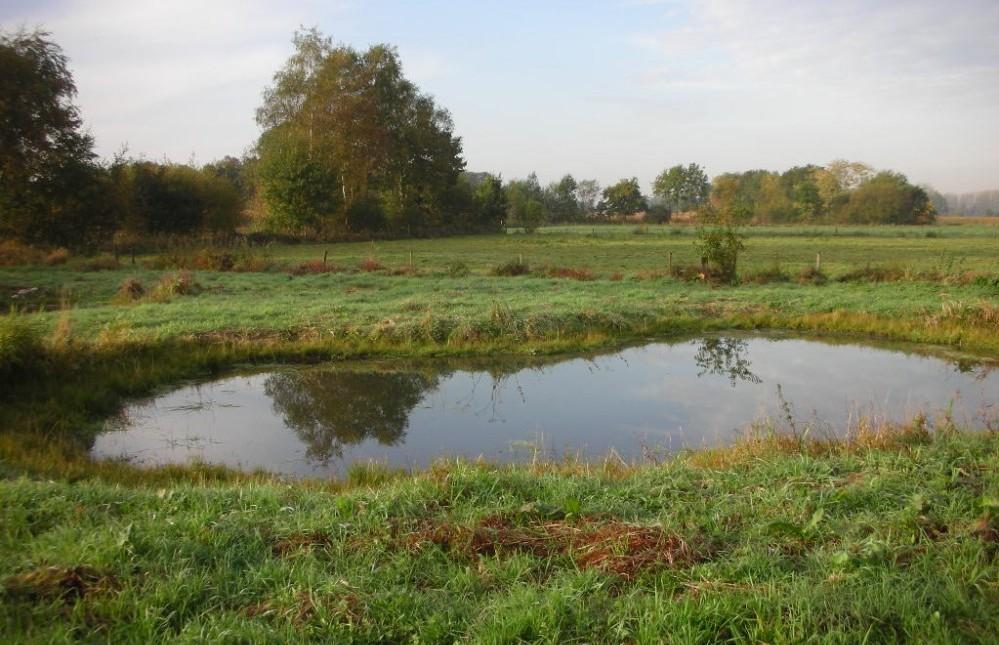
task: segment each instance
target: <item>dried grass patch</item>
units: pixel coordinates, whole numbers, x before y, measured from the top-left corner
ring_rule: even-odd
[[[285,557],[297,552],[304,551],[309,551],[315,548],[324,548],[330,546],[332,541],[329,535],[318,531],[312,531],[308,532],[296,533],[274,541],[271,549],[272,553],[275,557]]]
[[[545,271],[548,276],[554,278],[559,278],[570,279],[580,281],[590,281],[595,279],[595,275],[591,269],[584,267],[559,267],[548,267]]]
[[[243,609],[243,614],[251,618],[265,618],[289,621],[298,626],[304,625],[323,613],[351,625],[360,625],[370,623],[365,606],[357,595],[350,593],[339,595],[318,595],[310,591],[301,591],[296,593],[290,603],[272,599],[249,605]]]
[[[76,602],[88,596],[111,593],[120,589],[120,583],[115,576],[84,564],[73,567],[57,567],[53,566],[36,569],[8,577],[4,583],[4,592],[9,595],[34,601],[50,601],[59,599],[69,602]]]
[[[404,547],[417,550],[433,545],[461,558],[498,555],[505,553],[524,553],[540,558],[565,556],[581,569],[598,569],[631,581],[643,572],[663,568],[684,567],[706,559],[707,554],[695,548],[681,537],[658,526],[641,526],[620,521],[589,518],[574,522],[564,520],[536,521],[519,525],[510,518],[500,515],[491,515],[470,526],[447,523],[426,523],[401,536],[401,543]]]

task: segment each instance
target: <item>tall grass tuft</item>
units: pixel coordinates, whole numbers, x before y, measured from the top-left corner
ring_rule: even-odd
[[[7,383],[10,379],[15,378],[25,370],[32,367],[34,362],[40,359],[44,351],[40,331],[30,322],[28,318],[16,312],[0,316],[0,383]]]
[[[141,282],[135,278],[127,278],[120,284],[116,294],[116,302],[129,303],[137,301],[145,295],[146,291]]]
[[[509,277],[526,275],[530,274],[530,265],[521,259],[517,260],[512,260],[497,266],[492,269],[491,274],[495,276],[505,276]]]
[[[30,246],[21,243],[15,240],[4,240],[0,242],[0,267],[16,266],[41,263],[44,257],[41,251]]]
[[[385,267],[378,259],[372,256],[370,256],[360,261],[358,268],[363,272],[375,272],[383,270]]]
[[[828,276],[820,269],[813,266],[808,266],[801,271],[797,280],[800,284],[825,285],[829,280]]]
[[[70,256],[70,252],[64,248],[56,248],[44,256],[44,263],[48,266],[53,266],[62,265],[66,263]]]
[[[150,297],[156,301],[165,301],[175,296],[190,295],[194,295],[198,293],[202,290],[202,286],[196,281],[194,274],[189,271],[181,271],[176,273],[172,273],[164,276],[152,291]]]
[[[448,276],[455,278],[466,277],[470,274],[470,270],[467,264],[462,261],[453,261],[446,265],[445,270]]]
[[[586,267],[563,267],[553,266],[545,269],[545,273],[550,277],[557,278],[563,278],[581,281],[592,281],[595,277],[593,271]]]
[[[336,264],[319,260],[309,260],[293,266],[289,270],[290,273],[297,276],[302,275],[316,274],[335,273],[344,271],[344,269]]]

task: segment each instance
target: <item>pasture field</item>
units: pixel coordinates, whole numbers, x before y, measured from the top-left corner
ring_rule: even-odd
[[[661,462],[543,463],[505,467],[481,463],[442,462],[422,473],[399,473],[377,465],[353,467],[343,481],[290,481],[203,464],[146,469],[87,457],[94,436],[124,401],[188,379],[203,379],[243,364],[432,355],[514,355],[554,353],[713,330],[766,330],[933,345],[988,360],[999,359],[999,229],[984,222],[931,227],[749,228],[736,285],[711,284],[697,277],[696,228],[680,226],[572,226],[488,236],[228,249],[182,249],[131,258],[71,258],[57,266],[0,266],[0,463],[0,636],[5,641],[384,641],[797,642],[811,638],[831,642],[989,642],[999,631],[999,446],[996,431],[967,432],[946,418],[872,427],[837,442],[779,434],[762,425],[731,447],[676,455]]]
[[[0,268],[0,307],[17,306],[49,331],[61,320],[82,343],[109,336],[155,340],[195,335],[347,338],[395,336],[408,340],[459,343],[484,337],[500,341],[508,334],[493,323],[533,322],[532,341],[593,333],[642,334],[689,326],[689,319],[726,325],[759,316],[750,326],[793,326],[809,315],[856,315],[856,329],[841,322],[825,331],[878,332],[860,317],[883,317],[887,336],[902,318],[911,324],[910,339],[950,344],[954,339],[922,324],[926,319],[996,304],[999,269],[999,230],[987,227],[762,228],[748,230],[747,248],[740,260],[741,286],[720,286],[670,277],[669,268],[695,270],[699,264],[693,227],[579,226],[542,229],[540,233],[325,245],[280,245],[231,253],[267,270],[242,272],[199,270],[197,252],[174,252],[167,259],[139,256],[133,266],[126,257],[114,270],[92,270],[94,259],[71,259],[65,266]],[[123,302],[117,294],[124,281],[134,277],[146,292],[177,271],[176,267],[191,266],[194,287],[188,294]],[[490,272],[509,262],[524,262],[527,275],[498,277]],[[820,255],[823,285],[800,273],[815,264]],[[965,337],[964,342],[996,350],[995,339]],[[288,272],[305,264],[302,276]]]

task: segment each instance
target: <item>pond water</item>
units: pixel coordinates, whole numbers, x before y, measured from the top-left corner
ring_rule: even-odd
[[[724,443],[737,437],[752,421],[770,420],[783,430],[825,435],[841,433],[862,417],[906,421],[922,411],[933,417],[948,413],[955,422],[977,428],[999,426],[999,372],[990,365],[867,346],[767,337],[714,336],[673,343],[658,342],[604,354],[513,362],[368,362],[280,368],[188,386],[128,406],[96,441],[92,454],[99,458],[125,458],[140,464],[184,463],[195,460],[307,477],[339,476],[351,462],[375,461],[418,469],[443,456],[480,457],[499,462],[575,455],[596,460],[614,452],[629,461],[677,450]]]

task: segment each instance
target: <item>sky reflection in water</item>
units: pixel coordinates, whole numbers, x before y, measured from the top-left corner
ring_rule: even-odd
[[[784,421],[788,408],[799,431],[810,426],[812,434],[839,432],[862,415],[906,421],[919,411],[940,414],[950,405],[955,421],[977,427],[999,421],[999,373],[984,366],[961,366],[943,359],[855,345],[831,345],[813,341],[718,336],[672,344],[656,343],[593,357],[562,358],[516,364],[413,363],[391,372],[386,364],[292,367],[187,387],[126,408],[124,427],[101,434],[92,450],[96,457],[126,457],[140,464],[182,463],[195,459],[252,469],[258,467],[295,476],[338,475],[352,462],[376,460],[399,466],[422,467],[443,456],[485,457],[496,462],[528,459],[540,448],[548,458],[572,453],[594,460],[615,451],[627,461],[650,453],[729,442],[751,421],[767,418]]]

